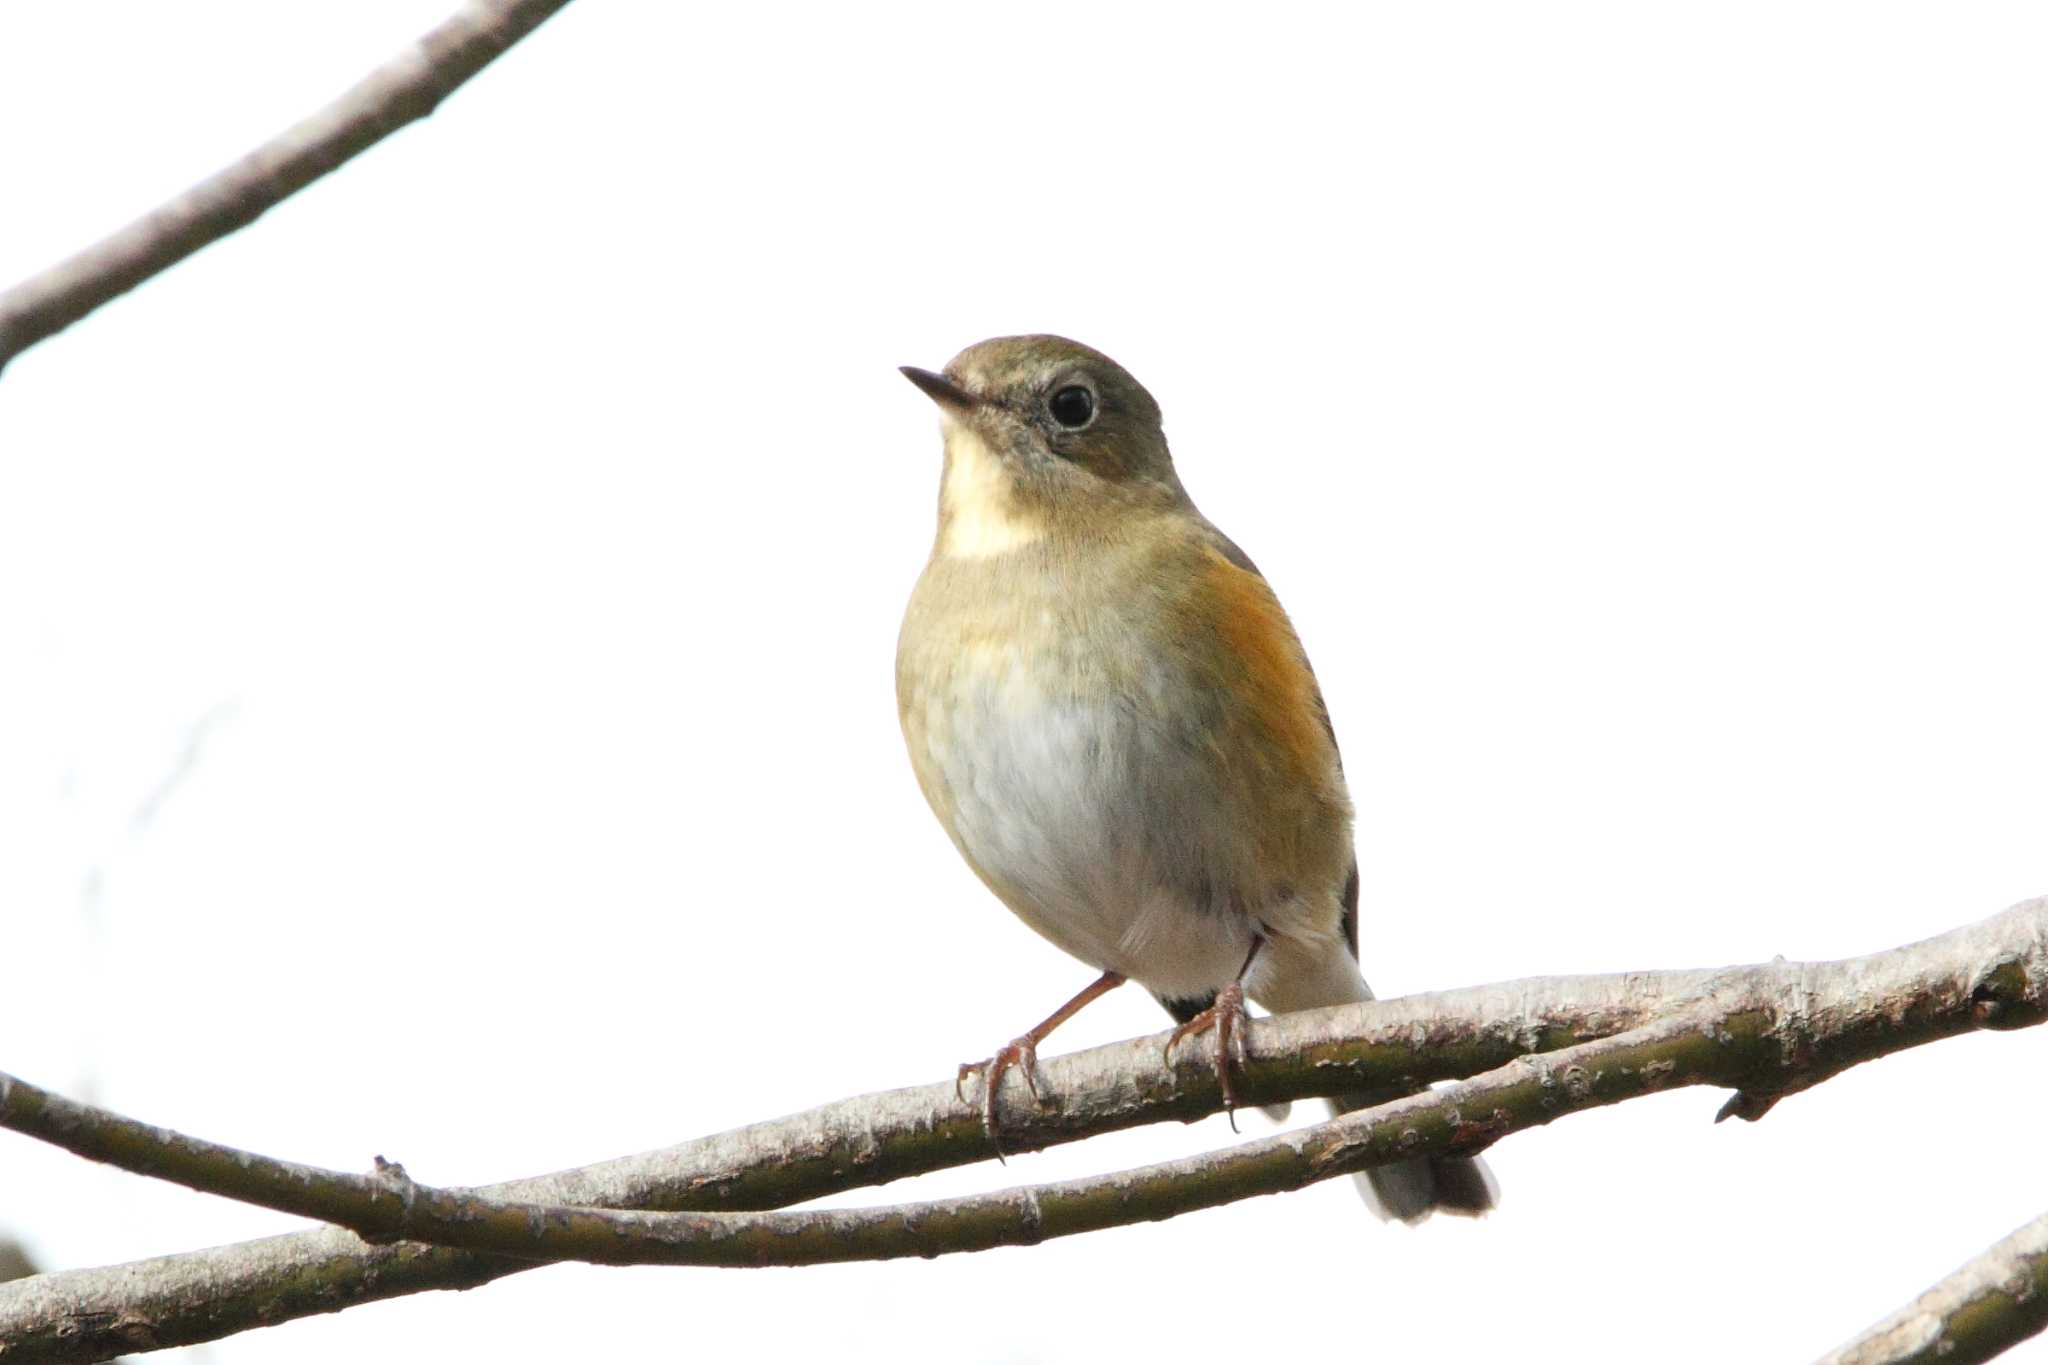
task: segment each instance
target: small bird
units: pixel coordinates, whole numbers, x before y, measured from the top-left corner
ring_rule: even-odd
[[[1153,396],[1109,357],[1061,336],[1033,335],[988,339],[961,352],[940,373],[904,366],[903,373],[939,406],[945,452],[935,546],[909,601],[896,653],[899,714],[918,784],[973,872],[1028,926],[1102,975],[1044,1021],[959,1076],[980,1078],[987,1131],[997,1137],[995,1098],[1006,1072],[1019,1069],[1035,1097],[1037,1044],[1085,1005],[1129,979],[1141,983],[1180,1024],[1171,1041],[1210,1032],[1226,1104],[1236,1103],[1229,1066],[1249,997],[1273,1013],[1373,999],[1358,963],[1358,876],[1349,796],[1323,696],[1287,615],[1253,562],[1197,509],[1176,475]],[[1358,1184],[1379,1215],[1414,1223],[1435,1212],[1478,1216],[1496,1205],[1497,1185],[1478,1159],[1428,1157],[1373,1169]],[[1356,1094],[1331,1101],[1338,1114],[1390,1098]]]

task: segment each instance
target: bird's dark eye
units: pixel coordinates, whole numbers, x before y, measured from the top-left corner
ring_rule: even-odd
[[[1095,398],[1087,388],[1071,384],[1056,391],[1049,400],[1049,409],[1054,419],[1063,427],[1072,430],[1087,426],[1095,414]]]

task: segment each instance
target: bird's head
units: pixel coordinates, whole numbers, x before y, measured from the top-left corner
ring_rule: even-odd
[[[940,373],[906,366],[902,372],[940,406],[947,464],[941,494],[940,553],[983,558],[1034,543],[1059,530],[1094,524],[1135,511],[1182,506],[1187,498],[1174,471],[1156,402],[1138,381],[1108,357],[1080,343],[1048,334],[985,340],[959,353]]]

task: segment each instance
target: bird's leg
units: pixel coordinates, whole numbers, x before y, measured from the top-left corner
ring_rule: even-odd
[[[1183,1037],[1213,1029],[1215,1034],[1215,1066],[1222,1096],[1233,1132],[1237,1131],[1234,1115],[1238,1095],[1230,1072],[1233,1049],[1242,1059],[1243,1047],[1241,1028],[1249,1021],[1244,1000],[1244,980],[1265,942],[1262,934],[1254,933],[1251,948],[1236,978],[1219,992],[1210,1006],[1178,1027],[1168,1041],[1165,1050],[1166,1059],[1170,1063],[1173,1050]]]
[[[982,1111],[984,1128],[1001,1161],[1002,1157],[996,1103],[1002,1075],[1013,1067],[1020,1068],[1035,1102],[1039,1097],[1036,1075],[1037,1045],[1059,1026],[1091,1002],[1124,983],[1128,978],[1114,971],[1105,971],[1098,979],[1082,990],[1042,1022],[997,1051],[992,1057],[983,1061],[960,1064],[956,1078],[956,1096],[964,1100],[964,1084],[969,1075],[980,1075],[983,1085]]]

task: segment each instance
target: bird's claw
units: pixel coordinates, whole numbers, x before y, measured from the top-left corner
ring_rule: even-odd
[[[1215,1036],[1214,1062],[1225,1110],[1233,1131],[1237,1131],[1234,1115],[1238,1097],[1232,1074],[1231,1061],[1234,1052],[1239,1061],[1245,1060],[1243,1033],[1249,1020],[1241,984],[1234,982],[1220,991],[1211,1006],[1179,1026],[1165,1044],[1165,1059],[1170,1065],[1174,1049],[1184,1037],[1214,1030]]]
[[[970,1075],[980,1076],[982,1084],[982,1117],[984,1130],[1001,1163],[1004,1156],[1000,1141],[1000,1125],[997,1113],[997,1099],[1003,1074],[1012,1069],[1021,1071],[1034,1102],[1039,1102],[1040,1096],[1036,1075],[1037,1065],[1036,1041],[1027,1036],[1014,1039],[986,1060],[961,1064],[956,1075],[956,1098],[965,1102],[964,1085]]]

